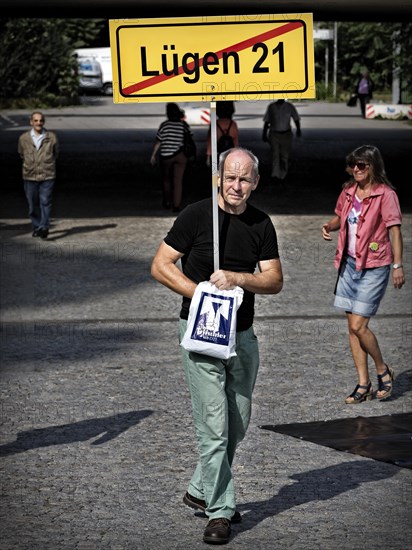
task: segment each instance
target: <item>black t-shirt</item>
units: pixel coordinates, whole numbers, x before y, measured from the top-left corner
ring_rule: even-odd
[[[276,231],[268,215],[247,203],[247,209],[240,215],[228,214],[219,208],[219,269],[237,272],[254,273],[258,262],[279,258]],[[177,218],[164,240],[166,244],[183,254],[181,261],[184,274],[190,279],[196,283],[209,280],[210,276],[214,272],[212,199],[205,199],[186,207]],[[254,314],[254,293],[245,290],[243,300],[237,314],[237,331],[245,330],[252,325]],[[187,319],[190,305],[190,298],[183,297],[180,315],[181,319]]]

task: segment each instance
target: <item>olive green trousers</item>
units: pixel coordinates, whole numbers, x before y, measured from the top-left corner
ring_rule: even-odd
[[[192,413],[200,458],[187,490],[192,496],[206,501],[206,513],[210,519],[223,517],[230,520],[236,510],[235,493],[231,467],[237,446],[244,438],[250,421],[252,397],[259,365],[259,352],[257,339],[252,327],[236,334],[236,356],[225,361],[201,354],[187,351],[182,348],[183,365],[192,403]],[[179,336],[181,341],[186,329],[187,321],[180,319]]]

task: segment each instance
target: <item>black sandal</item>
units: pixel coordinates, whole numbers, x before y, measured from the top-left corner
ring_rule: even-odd
[[[391,396],[393,388],[393,382],[395,379],[395,374],[394,370],[386,365],[386,370],[382,375],[377,374],[378,380],[378,391],[385,392],[384,395],[380,396],[376,395],[377,400],[382,400],[386,399]],[[385,382],[382,380],[389,375],[389,380]]]
[[[373,389],[370,381],[367,386],[358,384],[352,394],[348,396],[345,400],[345,404],[358,404],[364,401],[368,401],[372,399],[373,393]],[[360,389],[365,389],[366,391],[362,393],[358,391]]]

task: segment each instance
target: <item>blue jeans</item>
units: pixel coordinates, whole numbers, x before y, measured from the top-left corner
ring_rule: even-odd
[[[258,342],[252,327],[236,334],[236,356],[226,360],[222,360],[181,349],[186,378],[192,401],[192,412],[199,451],[200,459],[187,490],[192,496],[206,501],[206,513],[210,519],[224,517],[230,520],[236,509],[234,489],[231,467],[237,446],[244,438],[250,421],[252,396],[259,365]],[[188,322],[180,319],[180,342],[182,339]]]
[[[39,182],[24,180],[24,188],[29,208],[29,214],[34,230],[44,228],[48,229],[50,224],[50,218],[52,203],[52,194],[55,180],[48,180]]]

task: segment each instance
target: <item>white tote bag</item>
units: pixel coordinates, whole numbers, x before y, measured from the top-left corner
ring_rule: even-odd
[[[243,289],[239,287],[229,290],[220,290],[207,280],[198,284],[191,302],[189,313],[187,328],[180,345],[186,350],[215,357],[221,359],[228,359],[236,355],[236,323],[237,311],[243,300]]]

